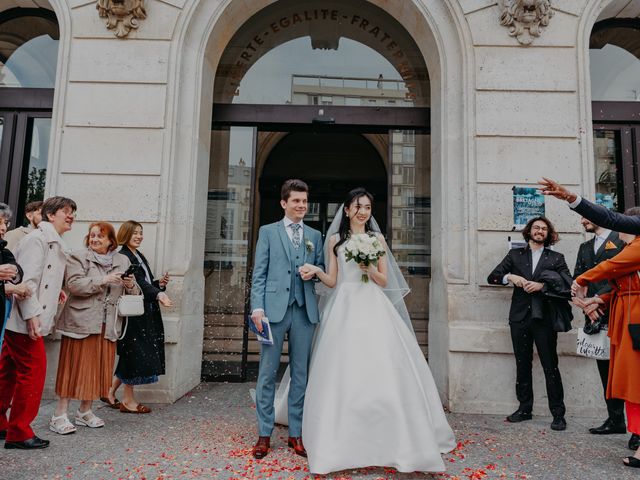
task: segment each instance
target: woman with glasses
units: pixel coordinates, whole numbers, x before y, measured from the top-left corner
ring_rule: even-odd
[[[66,295],[62,289],[66,260],[66,256],[63,250],[61,235],[71,230],[75,218],[76,204],[73,200],[63,197],[51,197],[44,202],[42,208],[42,220],[38,227],[21,240],[15,252],[16,260],[24,270],[23,281],[33,293],[29,297],[17,300],[17,308],[13,308],[7,324],[2,352],[0,356],[0,431],[6,430],[5,449],[43,449],[50,443],[36,436],[30,425],[37,415],[44,386],[47,362],[43,337],[51,333],[58,304],[66,302]],[[11,406],[10,417],[5,416]]]

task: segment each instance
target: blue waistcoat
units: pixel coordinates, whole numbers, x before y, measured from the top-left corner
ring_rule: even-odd
[[[304,263],[304,245],[302,241],[299,247],[296,249],[290,240],[289,246],[291,261],[291,284],[289,292],[289,300],[288,305],[291,306],[295,301],[301,307],[305,305],[304,284],[299,273],[299,269]]]

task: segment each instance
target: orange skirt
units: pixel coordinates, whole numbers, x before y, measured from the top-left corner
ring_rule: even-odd
[[[62,336],[56,381],[55,392],[59,397],[81,400],[92,400],[108,396],[108,392],[112,382],[116,348],[116,343],[105,339],[103,334],[94,334],[82,339],[78,339]]]

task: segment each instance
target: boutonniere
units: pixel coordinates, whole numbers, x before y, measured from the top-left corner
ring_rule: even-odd
[[[617,249],[617,246],[611,241],[607,241],[606,245],[605,246],[605,250],[610,250]]]
[[[309,239],[305,238],[304,241],[307,253],[312,253],[314,250],[314,246],[312,242]]]

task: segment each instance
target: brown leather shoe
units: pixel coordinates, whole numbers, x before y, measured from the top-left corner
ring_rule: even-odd
[[[263,436],[259,436],[258,440],[252,450],[253,456],[257,459],[261,459],[265,457],[268,453],[270,449],[270,437]]]
[[[303,444],[302,437],[289,437],[288,440],[288,446],[294,449],[294,451],[296,454],[306,458],[307,457],[307,453],[305,448]]]

